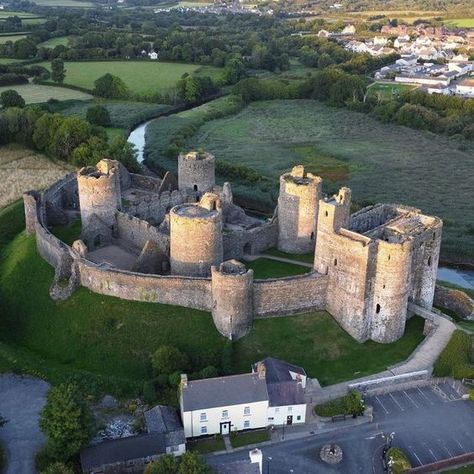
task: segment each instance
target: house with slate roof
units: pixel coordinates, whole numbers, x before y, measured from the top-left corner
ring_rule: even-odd
[[[182,375],[180,394],[181,417],[186,438],[217,434],[227,435],[232,431],[263,428],[272,425],[281,425],[305,422],[306,408],[304,390],[306,383],[306,374],[303,368],[272,358],[268,358],[253,365],[252,373],[188,381],[186,374]]]

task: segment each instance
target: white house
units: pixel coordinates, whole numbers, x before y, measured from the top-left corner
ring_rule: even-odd
[[[158,58],[158,53],[154,52],[156,51],[151,51],[153,52],[148,53],[149,58],[152,60],[157,60]]]
[[[455,90],[456,94],[461,95],[465,97],[470,97],[474,98],[474,78],[466,78],[456,83],[455,88]]]
[[[288,425],[305,422],[306,408],[304,393],[306,382],[306,374],[304,369],[276,359],[268,358],[255,364],[252,373],[189,381],[184,373],[182,376],[180,394],[181,417],[186,438],[207,435],[220,434],[225,435],[233,431],[262,428],[272,425]]]
[[[351,24],[352,25],[349,25],[345,26],[341,33],[341,35],[353,35],[356,33],[356,29],[355,26]]]

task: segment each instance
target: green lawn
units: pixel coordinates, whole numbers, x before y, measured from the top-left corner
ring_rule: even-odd
[[[58,37],[52,38],[46,41],[41,43],[38,45],[39,47],[54,48],[55,46],[62,45],[66,46],[68,45],[69,37],[67,36],[60,36],[62,37]]]
[[[461,28],[474,28],[474,18],[464,18],[460,19],[448,19],[443,21],[444,24],[450,27]]]
[[[65,62],[66,75],[65,84],[79,86],[90,90],[94,89],[94,81],[105,74],[110,73],[121,78],[129,88],[132,93],[142,94],[163,93],[172,89],[183,74],[201,74],[216,77],[220,72],[218,68],[193,64],[188,64],[145,61],[89,61],[85,62]],[[50,70],[50,62],[42,62],[41,65]]]
[[[19,63],[22,61],[14,58],[0,58],[0,64],[8,64]],[[1,43],[1,39],[0,41]]]
[[[259,258],[250,262],[245,262],[246,268],[254,270],[254,279],[265,279],[286,277],[308,273],[311,271],[311,268],[299,265],[263,258]]]
[[[314,260],[314,255],[313,253],[300,255],[301,254],[291,254],[283,252],[275,248],[273,248],[266,251],[265,251],[264,255],[266,254],[271,255],[277,257],[285,258],[289,259],[303,262],[313,264]]]
[[[0,44],[3,44],[9,41],[15,42],[19,40],[27,37],[27,35],[25,34],[12,35],[14,34],[10,35],[0,35]]]
[[[266,430],[253,430],[255,431],[239,432],[231,435],[231,443],[233,448],[236,448],[253,444],[261,443],[269,440],[270,438],[269,432]]]
[[[387,97],[391,97],[394,95],[399,95],[401,91],[407,90],[411,90],[417,87],[412,85],[405,84],[389,83],[375,83],[369,87],[368,91],[370,95],[381,95]]]
[[[35,84],[23,84],[25,85],[6,86],[0,87],[0,93],[6,90],[12,89],[17,91],[25,100],[27,104],[36,103],[43,103],[52,98],[59,100],[89,100],[92,98],[89,94],[79,91],[58,87]]]
[[[3,10],[1,11],[0,12],[0,20],[7,19],[5,18],[16,16],[22,19],[28,19],[40,18],[37,14],[25,12],[17,11],[11,11]]]
[[[57,7],[66,7],[87,8],[93,8],[95,5],[95,3],[87,1],[81,0],[35,0],[35,2],[38,6]]]
[[[135,302],[95,294],[81,287],[67,301],[55,302],[49,298],[49,289],[55,271],[37,254],[34,238],[18,232],[24,227],[22,204],[18,202],[0,212],[0,371],[23,371],[58,382],[74,376],[76,380],[92,380],[106,391],[130,394],[131,387],[138,387],[151,376],[149,354],[162,344],[172,344],[188,354],[190,361],[187,370],[190,374],[208,365],[220,367],[223,349],[227,341],[216,331],[210,313],[174,306]],[[250,335],[235,343],[232,358],[234,373],[248,372],[252,363],[270,355],[303,366],[310,377],[316,377],[325,385],[383,370],[388,366],[404,360],[422,340],[423,321],[418,318],[409,320],[405,336],[394,344],[386,345],[370,342],[360,345],[338,326],[330,315],[323,311],[297,316],[256,320]],[[70,243],[77,235],[80,227],[76,225],[54,231]]]
[[[206,438],[187,441],[187,446],[188,450],[197,452],[201,454],[205,454],[217,451],[225,451],[225,446],[224,441],[221,435],[217,435],[214,437],[206,437]]]
[[[471,144],[464,151],[458,148],[459,142],[455,139],[377,121],[364,114],[326,106],[316,101],[304,100],[279,100],[253,103],[237,114],[206,122],[186,144],[186,148],[201,147],[215,154],[216,159],[253,168],[261,175],[272,179],[276,186],[262,193],[260,185],[236,186],[234,193],[237,197],[257,194],[261,203],[276,201],[278,176],[299,162],[325,178],[324,188],[327,193],[335,192],[342,185],[352,187],[353,200],[361,204],[380,202],[394,202],[418,207],[427,213],[440,216],[444,221],[442,255],[465,256],[474,261],[474,247],[471,242],[474,225],[474,213],[472,209],[472,159],[474,148]],[[165,142],[184,126],[183,115],[179,115],[181,121],[174,117],[165,118],[148,130],[147,135],[158,148],[166,150]],[[156,159],[168,166],[162,153]]]

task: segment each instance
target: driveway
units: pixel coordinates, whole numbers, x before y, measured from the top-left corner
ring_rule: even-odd
[[[300,439],[293,439],[262,447],[264,459],[264,474],[331,474],[338,473],[357,474],[383,474],[382,453],[385,442],[383,435],[394,433],[393,446],[404,448],[414,467],[474,451],[474,402],[460,399],[459,393],[448,382],[431,386],[393,392],[389,394],[366,398],[366,402],[374,407],[374,422],[321,434],[316,431],[314,435]],[[319,458],[320,450],[326,443],[336,443],[343,448],[343,462],[334,466],[325,465]],[[239,459],[248,459],[248,450],[244,450],[222,455],[207,455],[206,459],[212,465]]]
[[[6,452],[8,463],[6,474],[28,474],[36,472],[34,460],[35,454],[42,446],[44,442],[44,436],[38,425],[39,414],[46,401],[46,395],[50,386],[42,380],[31,377],[23,377],[11,374],[0,375],[0,414],[9,421],[0,430],[0,441]]]

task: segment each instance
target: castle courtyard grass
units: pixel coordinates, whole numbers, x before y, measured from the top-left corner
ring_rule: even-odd
[[[49,288],[55,272],[37,253],[34,236],[27,236],[22,230],[24,223],[22,204],[18,202],[0,212],[0,371],[14,370],[44,377],[57,383],[74,375],[84,377],[88,374],[104,377],[112,377],[136,387],[151,378],[150,354],[162,344],[172,344],[187,353],[190,359],[189,374],[209,365],[220,366],[222,353],[227,340],[217,332],[210,313],[176,306],[128,301],[93,293],[81,287],[67,301],[55,302],[49,297]],[[290,317],[256,320],[249,335],[235,343],[233,353],[233,368],[235,373],[249,372],[251,364],[269,355],[303,366],[310,377],[316,377],[325,385],[384,370],[387,366],[405,360],[422,340],[423,321],[417,317],[408,322],[406,334],[396,343],[386,345],[370,342],[359,344],[340,328],[330,315],[323,311]],[[104,387],[114,393],[115,385],[111,384]],[[78,232],[74,226],[66,232]]]
[[[312,270],[307,267],[295,264],[277,261],[265,258],[259,258],[250,262],[245,262],[246,268],[254,270],[254,279],[265,279],[289,277],[308,273]]]

